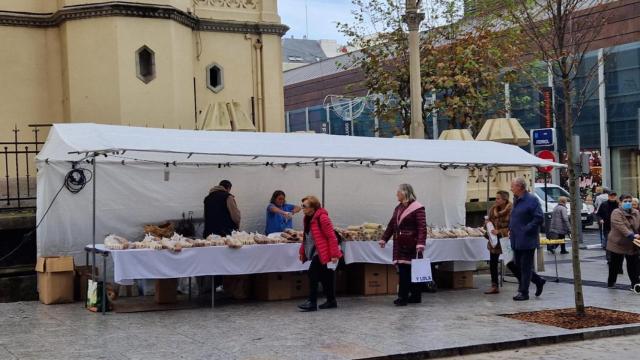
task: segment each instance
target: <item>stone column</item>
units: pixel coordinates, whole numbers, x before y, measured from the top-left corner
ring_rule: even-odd
[[[409,31],[410,81],[411,107],[411,118],[410,137],[416,139],[424,139],[424,126],[422,116],[422,103],[419,46],[419,30],[420,24],[425,17],[424,13],[418,12],[419,4],[421,0],[406,0],[406,12],[402,19],[408,25]]]

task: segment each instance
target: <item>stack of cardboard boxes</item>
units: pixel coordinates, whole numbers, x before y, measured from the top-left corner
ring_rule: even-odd
[[[73,257],[39,257],[35,268],[38,273],[38,285],[40,300],[45,304],[63,303],[86,299],[87,281],[91,275],[91,266],[74,267]],[[307,297],[309,292],[309,280],[306,272],[296,272],[292,273],[271,273],[252,275],[225,276],[223,287],[232,298],[239,300],[254,298],[263,301],[283,300]],[[398,276],[395,266],[379,264],[352,264],[340,267],[336,272],[336,294],[378,295],[396,294],[398,289]],[[434,275],[439,288],[450,288],[457,289],[473,287],[473,272],[475,264],[460,262],[441,263]],[[155,301],[160,304],[168,304],[177,302],[177,279],[162,279],[156,281]]]

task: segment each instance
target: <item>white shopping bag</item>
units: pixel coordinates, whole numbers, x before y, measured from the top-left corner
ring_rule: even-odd
[[[411,259],[411,279],[412,283],[422,283],[429,282],[433,281],[432,276],[430,259],[426,258],[422,259]]]
[[[487,232],[490,242],[492,248],[495,248],[499,242],[499,240],[497,236],[492,233],[492,232],[495,228],[492,222],[487,222],[486,227]]]

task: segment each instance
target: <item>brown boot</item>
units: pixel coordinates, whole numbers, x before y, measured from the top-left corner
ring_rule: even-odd
[[[499,293],[499,289],[497,285],[498,284],[492,284],[492,287],[483,293],[486,294],[497,294]]]

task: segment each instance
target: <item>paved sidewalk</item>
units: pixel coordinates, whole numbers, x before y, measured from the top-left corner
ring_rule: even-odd
[[[476,360],[489,359],[496,360],[509,359],[516,360],[520,359],[524,360],[537,359],[556,359],[560,360],[569,359],[594,360],[600,360],[605,358],[614,359],[632,359],[638,357],[638,350],[640,342],[640,335],[635,335],[631,336],[617,337],[578,342],[573,342],[544,346],[539,346],[514,350],[463,356],[457,358],[463,360]]]
[[[392,306],[393,296],[339,298],[340,309],[301,313],[296,310],[297,301],[235,304],[211,308],[161,312],[98,315],[84,310],[80,304],[46,306],[35,302],[0,304],[0,359],[244,359],[345,359],[397,354],[580,332],[522,322],[498,316],[498,314],[573,306],[572,285],[548,283],[541,298],[515,304],[511,299],[516,290],[516,284],[507,283],[500,295],[485,295],[481,293],[489,284],[488,275],[475,276],[477,289],[439,292],[435,294],[425,294],[422,304],[400,308]],[[585,286],[586,305],[638,312],[640,297],[632,292]]]

